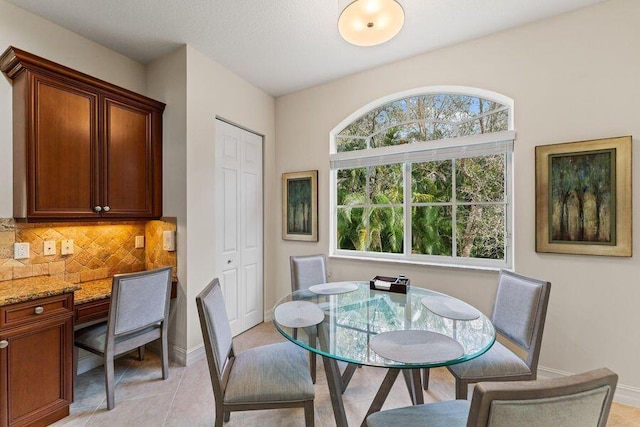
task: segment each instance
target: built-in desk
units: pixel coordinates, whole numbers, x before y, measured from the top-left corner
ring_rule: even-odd
[[[40,276],[0,282],[0,426],[47,425],[68,415],[73,396],[73,331],[76,326],[106,319],[108,315],[112,282],[112,278],[74,284],[53,276]],[[173,281],[171,298],[175,298],[177,282]]]

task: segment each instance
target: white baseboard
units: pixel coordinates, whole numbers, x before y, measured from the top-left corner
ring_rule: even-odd
[[[618,383],[614,396],[614,402],[640,408],[640,388],[630,386]],[[538,379],[549,379],[569,376],[575,374],[573,373],[550,368],[539,366],[538,371]]]
[[[201,359],[206,357],[204,346],[202,343],[201,345],[189,351],[177,346],[170,346],[169,351],[170,355],[170,359],[174,361],[182,366],[188,366]]]
[[[199,360],[204,359],[206,358],[206,354],[204,346],[204,344],[200,344],[199,346],[194,349],[192,349],[187,353],[186,358],[186,366],[188,366]]]

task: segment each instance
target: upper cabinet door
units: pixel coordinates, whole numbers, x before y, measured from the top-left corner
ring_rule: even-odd
[[[27,145],[27,175],[28,195],[27,208],[29,217],[96,217],[94,208],[98,201],[97,185],[98,126],[97,115],[98,99],[96,94],[68,84],[64,82],[33,74],[31,79],[33,103],[33,113]]]
[[[103,97],[104,121],[102,156],[102,185],[103,217],[152,217],[160,215],[154,199],[154,189],[162,184],[156,180],[158,166],[154,161],[154,155],[163,148],[153,128],[154,121],[154,111],[147,108],[129,103],[124,103],[116,99]]]

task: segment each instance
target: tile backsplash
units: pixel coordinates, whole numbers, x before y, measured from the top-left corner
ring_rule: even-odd
[[[0,281],[43,275],[57,276],[73,283],[77,283],[106,278],[115,274],[134,272],[164,266],[173,266],[176,275],[176,253],[162,250],[162,233],[166,230],[176,231],[175,218],[165,218],[155,221],[133,222],[116,222],[93,224],[59,223],[16,223],[10,218],[0,219]],[[13,248],[15,242],[28,242],[30,246],[30,257],[26,259],[13,260]],[[56,255],[44,256],[44,243],[48,239],[56,242]],[[61,242],[67,239],[73,239],[73,254],[61,255]],[[135,248],[135,236],[144,236],[145,243],[144,248]]]

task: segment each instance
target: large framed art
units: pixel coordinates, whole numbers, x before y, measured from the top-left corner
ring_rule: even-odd
[[[543,252],[627,257],[632,256],[632,136],[619,137],[540,146],[535,147],[536,167],[536,252]]]
[[[282,192],[283,196],[282,205],[283,224],[282,237],[285,240],[314,241],[318,241],[318,229],[317,188],[317,170],[297,172],[286,173],[282,174]]]

